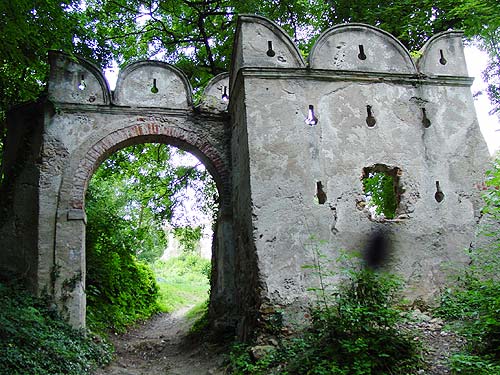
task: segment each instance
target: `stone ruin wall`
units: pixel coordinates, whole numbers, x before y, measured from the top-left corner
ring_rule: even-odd
[[[47,98],[41,100],[38,104],[20,108],[11,113],[9,122],[5,169],[7,177],[2,208],[6,214],[0,226],[1,244],[1,274],[22,277],[35,293],[53,295],[56,302],[72,324],[78,326],[85,325],[85,191],[93,173],[100,163],[116,150],[134,144],[148,142],[168,143],[191,152],[201,160],[214,177],[220,196],[220,207],[213,249],[213,262],[215,270],[212,286],[213,309],[225,313],[222,306],[231,305],[234,293],[233,269],[228,259],[232,257],[232,232],[229,144],[230,130],[227,117],[224,113],[227,104],[218,93],[220,88],[228,85],[228,74],[223,74],[214,78],[204,91],[205,100],[197,107],[193,106],[191,86],[183,73],[166,63],[150,61],[137,62],[128,66],[120,72],[116,89],[112,94],[101,71],[87,61],[53,51],[49,56],[51,68]]]
[[[406,293],[409,298],[431,302],[445,280],[447,266],[467,262],[466,251],[473,243],[482,205],[480,192],[489,158],[487,147],[478,127],[463,51],[462,33],[449,31],[435,36],[421,49],[421,57],[415,62],[402,44],[389,34],[368,25],[349,24],[332,27],[319,37],[305,62],[289,37],[276,25],[260,17],[239,17],[233,57],[230,113],[233,120],[233,162],[249,159],[245,165],[238,164],[239,173],[249,180],[249,192],[240,190],[233,197],[244,196],[244,201],[235,200],[236,212],[251,203],[251,217],[247,213],[247,232],[237,242],[237,252],[256,251],[252,256],[258,271],[256,287],[260,291],[261,314],[284,310],[286,320],[292,321],[314,299],[306,288],[319,286],[318,280],[302,266],[314,264],[314,248],[318,247],[328,258],[335,259],[341,250],[362,250],[369,234],[382,229],[392,240],[392,260],[389,268],[401,275],[408,284]],[[373,220],[365,205],[362,178],[364,167],[396,168],[399,179],[400,202],[395,220]],[[304,123],[312,104],[318,124],[311,126]],[[321,182],[326,198],[324,204],[317,203],[317,182]],[[439,204],[435,198],[437,180],[445,198]],[[248,150],[239,146],[236,137],[248,146]]]
[[[10,113],[5,166],[9,183],[2,187],[2,219],[0,223],[1,272],[24,276],[34,291],[51,293],[76,327],[85,323],[85,231],[84,192],[94,169],[113,151],[131,144],[153,141],[169,143],[194,152],[214,175],[222,201],[214,242],[211,312],[216,325],[237,327],[240,337],[248,337],[254,328],[279,311],[287,324],[301,315],[313,299],[307,288],[318,285],[315,277],[302,266],[314,264],[313,247],[333,259],[342,251],[361,250],[368,234],[381,229],[391,237],[393,246],[391,268],[408,282],[407,296],[431,301],[446,277],[444,269],[448,263],[461,264],[467,261],[465,250],[474,244],[474,237],[481,214],[480,193],[489,156],[476,120],[460,32],[446,32],[433,37],[424,47],[416,63],[398,40],[381,30],[362,24],[339,25],[324,32],[312,48],[307,63],[282,28],[259,16],[239,16],[230,74],[218,75],[207,87],[201,104],[194,108],[189,82],[176,68],[160,62],[138,62],[121,71],[115,92],[111,92],[101,72],[90,63],[58,53],[50,54],[51,73],[47,100]],[[365,205],[361,178],[365,168],[375,167],[398,173],[400,198],[396,220],[373,220]],[[311,105],[319,122],[312,126],[304,122]],[[327,199],[320,204],[316,196],[318,181]],[[435,201],[436,180],[445,196],[441,202]],[[230,93],[229,104],[221,96]]]

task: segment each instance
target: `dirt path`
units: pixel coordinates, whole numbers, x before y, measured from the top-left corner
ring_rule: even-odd
[[[450,357],[453,353],[459,352],[465,345],[465,339],[458,335],[445,329],[443,320],[433,317],[429,314],[423,313],[418,310],[412,312],[413,322],[405,324],[404,329],[411,329],[416,336],[416,340],[421,341],[423,348],[422,357],[425,369],[418,371],[418,374],[431,375],[446,375],[451,373],[449,361]]]
[[[222,348],[206,343],[195,342],[187,337],[187,333],[192,323],[185,318],[185,313],[189,310],[189,306],[172,314],[161,314],[130,331],[122,335],[110,337],[116,349],[116,359],[106,368],[98,370],[94,375],[224,375]],[[448,359],[450,354],[461,349],[464,344],[464,339],[443,329],[443,321],[438,318],[434,318],[417,310],[413,314],[414,322],[405,324],[401,329],[410,329],[416,333],[417,339],[422,342],[424,349],[422,354],[425,368],[417,372],[418,374],[433,375],[445,375],[450,374]]]
[[[98,370],[95,375],[204,375],[211,374],[216,375],[224,373],[217,369],[222,364],[222,355],[218,349],[206,343],[198,343],[188,339],[186,335],[192,323],[185,318],[185,313],[189,310],[189,306],[172,314],[161,314],[130,331],[122,335],[118,335],[111,338],[116,350],[116,359],[106,368]]]

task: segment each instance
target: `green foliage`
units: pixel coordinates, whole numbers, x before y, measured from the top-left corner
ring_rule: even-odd
[[[374,206],[378,215],[383,214],[385,218],[392,219],[395,217],[398,204],[398,200],[396,192],[396,185],[394,179],[394,177],[387,173],[381,172],[370,172],[363,180],[363,186],[366,196],[370,198],[369,203],[370,206]]]
[[[105,181],[92,180],[87,193],[87,212],[88,220],[86,242],[87,274],[86,282],[87,286],[87,313],[89,325],[95,329],[102,330],[107,328],[122,331],[129,325],[140,319],[148,318],[158,310],[156,302],[158,295],[158,288],[151,270],[147,265],[137,260],[136,256],[139,234],[145,236],[144,232],[134,232],[130,227],[130,223],[121,216],[125,198],[113,194],[114,190],[114,185]]]
[[[498,277],[492,277],[490,270],[491,264],[484,259],[485,253],[481,252],[479,257],[474,256],[472,265],[454,281],[454,286],[446,290],[441,297],[441,303],[437,311],[442,317],[453,322],[452,328],[467,339],[466,352],[452,356],[452,367],[457,374],[490,374],[497,373],[500,368],[500,291],[498,287]],[[498,259],[494,259],[495,263],[498,263]]]
[[[173,163],[171,159],[179,159],[187,153],[168,145],[151,143],[132,146],[120,150],[103,162],[92,178],[89,188],[90,197],[86,201],[109,211],[109,206],[116,215],[124,220],[123,230],[118,237],[126,238],[127,243],[139,260],[151,263],[160,257],[167,246],[164,223],[177,219],[175,215],[188,195],[194,196],[197,210],[212,216],[216,208],[216,189],[214,181],[200,162],[190,165],[184,160]],[[191,224],[185,216],[182,223],[173,223],[174,227],[180,226],[181,239],[187,243],[196,235],[201,236],[201,228],[196,229],[197,225]],[[103,216],[100,220],[105,224],[108,216],[103,212]],[[99,205],[88,200],[96,199],[100,200]]]
[[[498,252],[500,248],[500,234],[497,227],[485,229],[493,240],[492,245],[479,249],[473,249],[469,254],[471,261],[469,266],[457,275],[453,282],[453,286],[449,288],[442,294],[441,303],[437,311],[440,315],[454,323],[452,327],[467,338],[467,345],[466,352],[455,355],[452,359],[452,366],[456,374],[488,374],[499,373],[500,365],[500,290],[498,286],[499,279],[498,270],[500,263]],[[488,214],[497,224],[500,218],[500,192],[498,188],[500,181],[500,166],[498,158],[488,173],[487,188],[484,195],[486,205],[483,211]]]
[[[208,308],[209,300],[207,299],[201,302],[196,305],[186,314],[186,318],[194,322],[189,331],[189,334],[195,335],[205,333],[209,326],[208,312]]]
[[[202,284],[187,285],[187,276],[180,274],[184,279],[176,283],[156,283],[155,276],[146,262],[153,263],[162,255],[167,245],[163,222],[172,218],[175,208],[184,197],[189,187],[201,197],[196,201],[200,203],[214,202],[204,198],[207,185],[211,180],[207,172],[198,166],[192,167],[181,165],[174,166],[169,161],[172,155],[179,152],[164,144],[144,144],[122,149],[106,160],[96,172],[89,185],[86,200],[86,207],[88,219],[86,242],[87,258],[87,294],[89,323],[97,329],[111,328],[121,332],[129,325],[140,319],[145,319],[159,310],[171,310],[191,299],[190,294],[198,295],[200,290],[206,295],[208,281],[205,277]],[[201,228],[184,227],[182,231],[186,244],[190,245],[193,238],[201,235]],[[187,257],[183,260],[186,274],[203,262]],[[201,272],[209,272],[210,266],[203,263]],[[207,209],[209,203],[202,208]]]
[[[413,339],[398,329],[397,325],[402,319],[400,311],[393,307],[397,300],[400,283],[394,276],[365,269],[351,268],[345,272],[346,277],[339,285],[333,293],[327,292],[328,299],[327,303],[321,298],[318,304],[311,309],[312,324],[309,328],[293,339],[283,341],[276,350],[271,350],[259,360],[253,360],[246,347],[236,346],[231,355],[231,366],[233,374],[319,374],[344,375],[359,374],[408,374],[415,370],[419,363],[417,347]]]
[[[36,299],[17,287],[0,284],[0,347],[0,374],[7,375],[26,375],[30,374],[45,375],[74,375],[91,374],[93,369],[110,361],[112,356],[111,346],[98,337],[92,334],[74,330],[40,299]]]
[[[45,87],[49,69],[47,62],[47,50],[62,50],[71,54],[78,53],[102,63],[109,61],[110,55],[103,37],[97,39],[91,28],[81,22],[82,2],[77,0],[47,0],[43,1],[21,0],[1,0],[0,5],[0,124],[5,118],[5,112],[12,106],[20,103],[37,99]]]
[[[200,241],[202,237],[201,226],[192,227],[186,226],[184,227],[180,227],[174,228],[174,236],[178,239],[181,246],[183,252],[189,253],[193,253],[195,252]]]
[[[133,256],[125,251],[120,253],[107,249],[102,249],[97,253],[93,253],[88,263],[92,270],[91,274],[87,277],[87,316],[89,326],[99,331],[111,329],[117,332],[122,332],[129,326],[140,320],[146,319],[160,310],[157,301],[159,288],[155,280],[154,275],[149,266],[136,260]]]
[[[163,253],[167,245],[163,223],[173,217],[175,209],[185,197],[188,187],[197,195],[202,210],[210,211],[214,206],[213,195],[206,199],[207,185],[214,186],[209,174],[197,164],[193,167],[170,163],[171,156],[182,153],[164,144],[144,144],[122,149],[105,161],[95,173],[87,190],[86,205],[88,220],[86,241],[87,259],[87,296],[89,324],[99,330],[110,328],[116,331],[121,331],[138,320],[147,318],[159,310],[169,311],[189,303],[196,303],[206,298],[211,263],[191,254],[187,254],[182,258],[163,263],[154,263]],[[185,248],[192,253],[195,241],[201,237],[201,228],[185,226],[177,230]],[[159,280],[158,284],[152,270],[145,262],[153,264]]]
[[[470,375],[487,375],[500,374],[500,366],[498,363],[483,356],[479,356],[467,354],[454,354],[451,358],[451,369],[453,374]]]
[[[209,289],[209,279],[211,271],[211,262],[195,254],[183,254],[179,257],[170,259],[166,261],[158,261],[154,263],[153,268],[160,290],[160,294],[158,302],[162,311],[170,312],[178,309],[182,307],[200,303],[206,300]]]

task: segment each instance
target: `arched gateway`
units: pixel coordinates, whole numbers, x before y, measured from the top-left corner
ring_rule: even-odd
[[[36,293],[49,293],[76,327],[85,324],[85,190],[95,168],[111,153],[130,144],[164,141],[194,153],[214,176],[221,200],[214,240],[212,289],[210,310],[215,323],[239,328],[242,337],[253,327],[281,315],[284,324],[295,321],[308,304],[307,288],[317,281],[302,265],[312,264],[314,254],[308,244],[312,234],[325,241],[313,245],[334,259],[340,249],[358,249],[367,233],[380,229],[390,234],[394,247],[392,267],[408,281],[408,296],[429,299],[445,279],[441,264],[448,261],[465,262],[463,249],[471,245],[480,216],[480,191],[488,155],[474,112],[460,34],[452,31],[435,36],[424,47],[416,63],[402,44],[386,32],[366,25],[351,24],[332,27],[319,37],[306,63],[293,43],[280,27],[259,16],[239,16],[230,74],[217,76],[206,88],[200,105],[193,107],[190,84],[179,70],[163,62],[145,61],[129,65],[120,74],[115,92],[111,93],[101,72],[88,62],[56,52],[49,54],[51,69],[47,98],[10,112],[2,173],[6,176],[1,187],[0,246],[1,274],[21,276]],[[394,218],[380,218],[371,214],[362,181],[372,173],[385,173],[393,177],[396,203]]]

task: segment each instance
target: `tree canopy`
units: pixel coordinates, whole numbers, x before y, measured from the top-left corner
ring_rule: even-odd
[[[59,49],[89,58],[104,67],[113,59],[120,64],[126,64],[138,59],[151,58],[163,60],[176,65],[187,74],[195,88],[202,86],[214,75],[228,70],[236,16],[243,13],[256,13],[267,17],[281,25],[293,38],[302,50],[306,51],[320,31],[336,24],[350,22],[362,22],[382,28],[397,37],[411,50],[418,50],[430,36],[450,28],[463,29],[467,37],[489,53],[490,63],[484,75],[489,84],[488,93],[497,110],[500,106],[499,92],[500,60],[499,44],[500,22],[500,3],[496,0],[398,0],[384,1],[366,0],[355,2],[347,0],[99,0],[5,0],[0,3],[0,96],[0,118],[11,105],[36,98],[43,89],[47,74],[46,54],[48,49]]]

